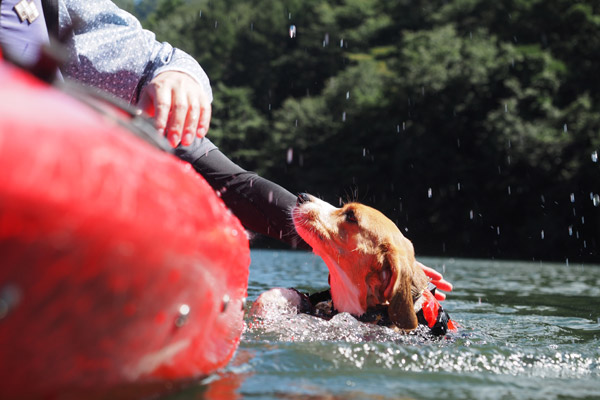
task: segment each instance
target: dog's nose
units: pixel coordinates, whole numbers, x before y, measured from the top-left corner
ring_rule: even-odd
[[[308,194],[304,193],[299,193],[297,197],[297,205],[299,205],[310,201],[310,197]]]

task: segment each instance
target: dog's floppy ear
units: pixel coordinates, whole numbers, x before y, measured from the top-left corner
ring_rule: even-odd
[[[414,309],[412,289],[412,269],[409,263],[415,260],[407,254],[403,254],[397,249],[393,247],[388,249],[385,262],[390,269],[392,274],[388,289],[385,292],[385,296],[389,301],[388,315],[391,321],[399,328],[405,330],[414,330],[418,325],[418,320]]]

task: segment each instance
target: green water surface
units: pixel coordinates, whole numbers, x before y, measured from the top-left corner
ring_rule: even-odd
[[[235,358],[228,368],[178,397],[216,399],[564,399],[600,399],[600,266],[563,263],[556,263],[422,258],[423,262],[443,273],[455,286],[443,306],[461,326],[459,332],[438,341],[388,332],[365,333],[352,325],[336,325],[299,319],[287,319],[271,326],[258,326],[247,318],[248,325]],[[327,288],[327,269],[320,259],[309,253],[286,251],[253,250],[249,288],[250,303],[262,292],[275,286],[294,287],[310,292]]]

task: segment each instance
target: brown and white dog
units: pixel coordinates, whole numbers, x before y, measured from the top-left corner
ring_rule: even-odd
[[[331,296],[335,309],[339,312],[347,312],[357,317],[361,316],[373,307],[386,306],[389,319],[393,325],[402,330],[409,331],[414,330],[418,325],[417,309],[421,310],[424,299],[434,302],[435,314],[425,318],[431,329],[437,318],[439,304],[428,289],[429,280],[416,260],[412,243],[403,235],[395,224],[382,213],[370,207],[354,202],[346,204],[339,208],[308,194],[300,194],[292,213],[293,222],[298,233],[326,263],[330,273]],[[446,315],[448,324],[451,329],[455,327]]]

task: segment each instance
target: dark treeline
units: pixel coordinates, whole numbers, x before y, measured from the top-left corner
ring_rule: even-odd
[[[145,26],[155,32],[159,40],[168,41],[195,56],[211,77],[214,91],[214,115],[210,136],[230,158],[295,192],[308,191],[336,204],[355,199],[376,207],[392,218],[412,241],[420,255],[597,261],[600,251],[600,163],[596,157],[600,146],[600,5],[599,1],[555,0],[397,0],[287,0],[165,0],[137,2],[119,2],[141,17]]]

